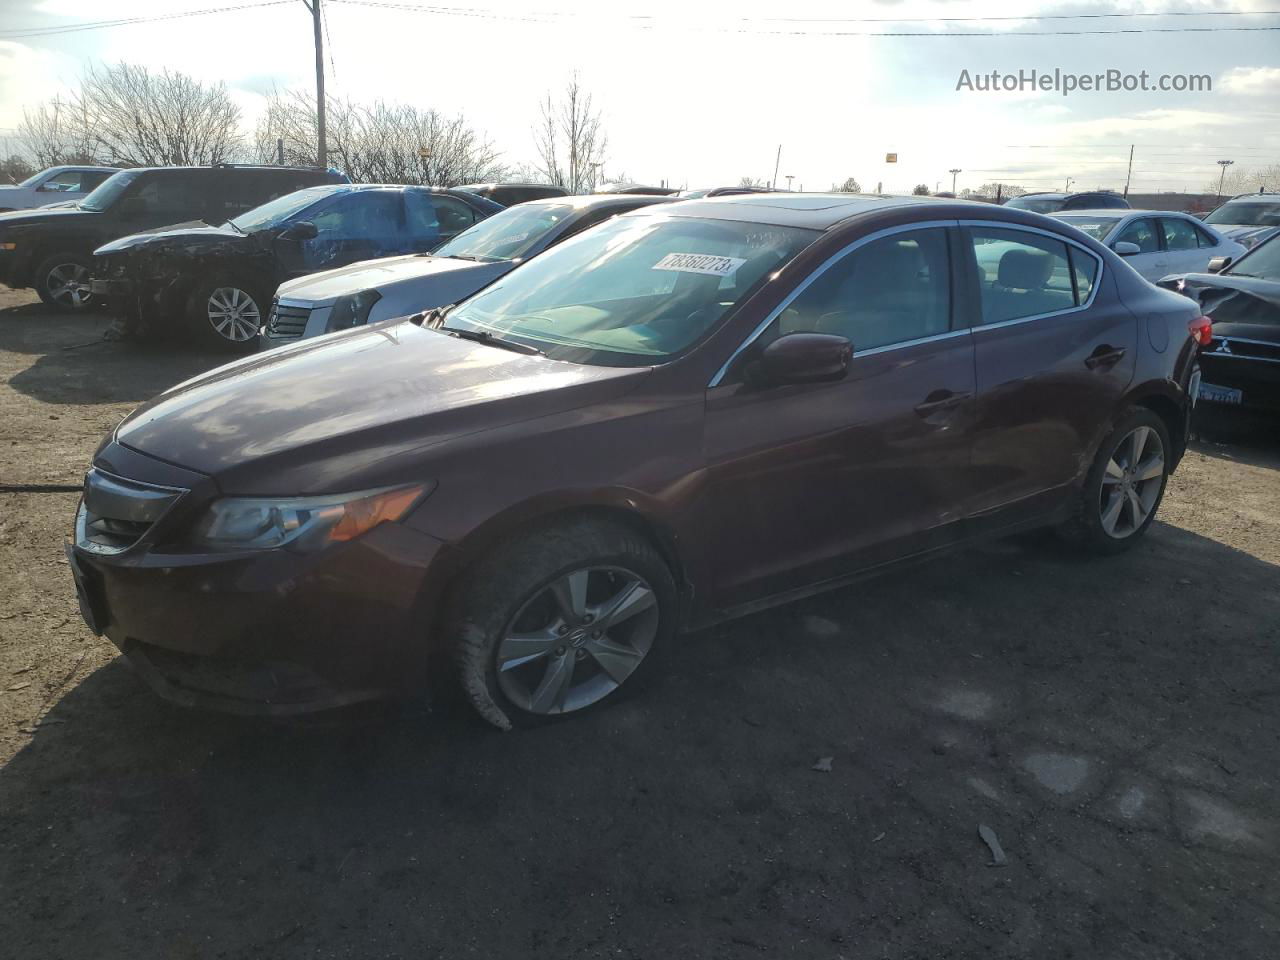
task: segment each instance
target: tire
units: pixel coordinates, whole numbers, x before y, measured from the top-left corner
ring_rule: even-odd
[[[45,258],[36,267],[32,276],[32,284],[40,298],[47,306],[56,310],[79,312],[89,309],[93,304],[93,299],[88,287],[92,266],[91,257],[82,254],[63,252]]]
[[[642,536],[623,525],[584,518],[539,528],[518,536],[465,572],[454,594],[456,603],[443,624],[464,695],[483,718],[502,729],[531,725],[582,712],[640,687],[674,632],[677,615],[676,588],[669,568],[655,548]],[[623,609],[605,625],[608,606],[615,603]]]
[[[1113,556],[1129,549],[1144,535],[1155,518],[1167,484],[1173,450],[1166,425],[1158,415],[1144,408],[1131,408],[1121,416],[1102,444],[1081,490],[1077,493],[1073,517],[1059,529],[1066,539],[1093,553]],[[1139,445],[1138,462],[1132,463],[1135,439]],[[1152,439],[1159,443],[1159,451],[1152,450]],[[1158,473],[1152,473],[1158,459]]]
[[[217,276],[197,283],[188,300],[186,313],[190,338],[193,344],[208,349],[244,353],[256,350],[258,345],[258,331],[266,321],[270,300],[253,284],[230,276]]]

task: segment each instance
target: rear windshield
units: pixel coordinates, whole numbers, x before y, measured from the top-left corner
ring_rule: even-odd
[[[1266,226],[1280,225],[1280,202],[1274,201],[1267,202],[1233,201],[1220,207],[1205,217],[1204,222],[1211,224]]]
[[[1011,208],[1026,210],[1039,213],[1051,213],[1062,209],[1065,203],[1065,198],[1025,197],[1011,198],[1005,205]]]
[[[435,251],[434,256],[472,258],[489,261],[510,260],[522,256],[539,242],[548,232],[557,228],[573,213],[573,207],[566,204],[538,204],[517,206],[493,215],[468,229]]]
[[[747,297],[762,281],[820,235],[818,231],[743,222],[649,215],[618,218],[566,241],[510,273],[445,316],[445,325],[483,332],[536,347],[553,359],[610,366],[652,365],[670,360],[710,332],[734,305]]]
[[[1055,218],[1069,224],[1100,241],[1104,240],[1119,221],[1120,217],[1100,217],[1092,216],[1088,217],[1068,215],[1059,215]]]
[[[142,175],[143,171],[138,170],[117,172],[109,177],[95,189],[79,201],[79,208],[94,211],[103,211],[109,208],[121,195],[128,187]]]

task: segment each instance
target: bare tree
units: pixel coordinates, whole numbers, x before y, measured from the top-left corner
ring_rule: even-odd
[[[740,178],[738,186],[745,188],[763,188],[767,187],[767,182],[762,179],[745,176]]]
[[[1280,191],[1280,164],[1272,164],[1266,167],[1252,168],[1229,167],[1226,176],[1221,179],[1221,192],[1224,197],[1267,189]],[[1218,195],[1219,191],[1220,177],[1215,177],[1202,188],[1202,192]]]
[[[66,100],[56,99],[25,114],[19,133],[33,155],[42,163],[99,161],[124,166],[209,164],[233,159],[244,143],[239,129],[240,112],[222,84],[207,86],[184,74],[166,70],[156,74],[141,66],[123,64],[87,70],[78,88]]]
[[[849,177],[838,187],[833,186],[833,192],[854,193],[861,193],[862,187],[855,177]]]
[[[541,105],[540,121],[534,130],[535,145],[539,159],[539,172],[550,183],[563,187],[573,194],[589,192],[595,189],[607,148],[607,138],[603,130],[599,111],[594,110],[592,95],[585,91],[576,73],[567,85],[561,99],[557,102],[549,92]]]
[[[917,184],[912,191],[912,195],[923,196],[927,196],[931,194],[926,184]]]
[[[31,176],[37,170],[24,158],[16,154],[11,154],[6,158],[0,161],[0,181],[16,184]]]
[[[330,161],[357,182],[424,184],[447,186],[501,178],[506,172],[493,145],[461,117],[450,118],[430,109],[384,103],[361,104],[329,97],[326,108],[326,138]],[[281,152],[286,163],[307,163],[315,156],[317,135],[315,113],[309,91],[273,91],[268,97],[267,108],[255,132],[255,151],[260,162],[275,162]]]

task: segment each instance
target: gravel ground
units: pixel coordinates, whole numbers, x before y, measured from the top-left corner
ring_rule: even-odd
[[[1174,479],[1157,525],[1141,546],[1121,558],[1086,562],[1039,535],[986,547],[686,638],[670,672],[641,693],[593,715],[510,735],[490,731],[458,707],[382,706],[286,724],[186,712],[159,702],[79,619],[62,553],[76,494],[11,492],[14,484],[77,484],[100,436],[135,403],[217,360],[97,341],[105,320],[47,315],[26,296],[3,292],[0,306],[0,790],[0,953],[25,958],[519,957],[1138,958],[1270,957],[1280,942],[1280,721],[1280,441],[1259,432],[1231,446],[1197,444]],[[994,868],[978,825],[994,830],[1008,863]]]

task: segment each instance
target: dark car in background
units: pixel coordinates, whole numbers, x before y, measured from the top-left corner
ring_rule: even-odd
[[[1094,191],[1090,192],[1068,193],[1041,192],[1024,194],[1005,201],[1003,205],[1015,209],[1027,210],[1036,213],[1049,214],[1062,211],[1128,209],[1130,206],[1126,199],[1117,194],[1105,191]]]
[[[1209,326],[1191,301],[1145,282],[1112,251],[1066,225],[1007,207],[908,198],[775,194],[653,205],[615,218],[558,245],[451,309],[365,326],[246,358],[174,388],[133,412],[100,445],[86,479],[69,558],[89,627],[114,641],[154,689],[177,702],[243,711],[292,712],[421,689],[433,675],[458,685],[480,713],[500,726],[578,712],[634,685],[681,629],[723,620],[991,536],[1052,524],[1095,553],[1118,553],[1142,538],[1184,449],[1197,344]]]
[[[531,183],[489,183],[464,185],[456,188],[485,198],[503,206],[509,206],[537,199],[547,199],[568,196],[569,192],[565,188],[549,184]]]
[[[1159,285],[1191,297],[1212,321],[1212,338],[1201,355],[1202,379],[1198,389],[1200,424],[1211,432],[1238,412],[1264,414],[1269,418],[1280,414],[1280,236],[1274,236],[1218,272],[1187,274],[1165,278]]]
[[[262,334],[262,346],[269,349],[300,339],[411,314],[460,301],[558,243],[615,216],[643,206],[670,202],[671,198],[630,195],[591,195],[527,201],[492,215],[430,253],[370,260],[281,284]]]
[[[80,309],[90,304],[93,251],[106,242],[144,230],[191,221],[219,224],[285,193],[320,184],[346,182],[347,178],[336,171],[301,167],[218,165],[206,167],[139,168],[117,172],[72,207],[0,214],[0,282],[12,288],[34,288],[45,304],[62,309]]]
[[[92,290],[136,327],[185,325],[188,337],[210,348],[253,349],[276,286],[292,278],[386,255],[428,251],[504,208],[467,192],[408,186],[341,184],[303,189],[286,195],[219,224],[181,226],[123,237],[98,248]]]
[[[730,187],[720,187],[689,189],[683,190],[675,195],[680,199],[701,199],[722,196],[731,196],[773,192],[767,187],[743,186],[734,186]]]
[[[1260,192],[1236,196],[1219,206],[1204,217],[1204,222],[1212,225],[1222,234],[1250,248],[1279,233],[1280,229],[1280,194]]]

